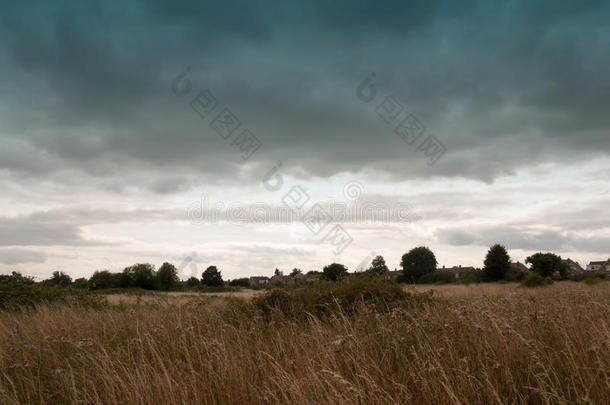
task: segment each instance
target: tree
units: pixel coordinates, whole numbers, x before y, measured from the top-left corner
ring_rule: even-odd
[[[412,249],[407,253],[402,256],[401,265],[403,269],[404,277],[407,282],[415,282],[420,277],[425,274],[436,271],[437,261],[433,252],[428,247],[417,247]]]
[[[165,262],[158,270],[156,275],[158,287],[162,290],[167,291],[173,289],[179,280],[176,267],[172,264]]]
[[[234,279],[229,282],[230,287],[231,286],[238,287],[242,287],[246,288],[250,286],[249,278],[237,278],[239,279]]]
[[[195,277],[190,277],[185,283],[187,287],[195,287],[199,285],[200,283],[199,279],[198,279]]]
[[[290,274],[290,276],[295,276],[303,273],[302,272],[300,269],[296,268],[294,268]]]
[[[129,268],[125,268],[122,272],[115,275],[116,280],[118,284],[118,287],[123,288],[129,288],[134,286],[133,275],[130,273]]]
[[[504,246],[497,244],[489,248],[484,263],[484,271],[488,279],[495,281],[503,279],[510,268],[510,258]]]
[[[86,288],[88,285],[88,280],[85,278],[78,278],[73,281],[73,286],[77,288]]]
[[[281,271],[277,268],[276,268],[274,272],[274,276],[283,276],[283,272]]]
[[[343,265],[338,263],[333,263],[328,265],[323,268],[323,277],[331,281],[336,281],[346,276],[348,272],[347,268]]]
[[[67,274],[63,272],[59,271],[54,271],[51,278],[45,280],[45,284],[62,287],[69,286],[72,282],[72,281],[71,277]]]
[[[12,271],[10,275],[0,275],[0,283],[5,283],[6,285],[11,284],[20,284],[31,285],[35,284],[34,278],[30,276],[23,276],[20,272]]]
[[[201,281],[203,285],[207,286],[216,287],[221,287],[224,283],[222,278],[221,273],[216,266],[209,266],[202,274],[202,279]]]
[[[114,288],[119,287],[119,278],[120,274],[115,274],[105,270],[102,271],[96,271],[91,277],[88,284],[91,289],[101,289]]]
[[[384,259],[383,256],[379,255],[372,260],[371,265],[367,271],[367,273],[371,274],[372,275],[378,275],[383,276],[389,269],[386,264]]]
[[[567,267],[560,257],[552,253],[543,253],[539,252],[526,258],[525,262],[531,265],[531,270],[543,277],[551,277],[555,271],[559,272],[561,278],[564,279],[567,275]]]
[[[135,287],[150,290],[158,289],[157,288],[155,269],[152,264],[144,263],[146,264],[138,264],[125,268],[123,272],[121,283],[122,287],[126,280],[129,280],[128,287]]]

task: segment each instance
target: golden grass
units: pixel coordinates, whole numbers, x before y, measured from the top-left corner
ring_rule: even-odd
[[[494,283],[477,284],[461,285],[457,284],[441,285],[405,285],[406,291],[425,292],[434,291],[436,295],[443,297],[456,298],[495,297],[505,297],[513,295],[537,295],[540,289],[523,287],[520,283],[508,283],[504,284]],[[586,292],[591,291],[590,287],[583,283],[564,281],[566,282],[557,283],[547,288],[551,291],[566,292]]]
[[[254,290],[245,289],[235,292],[217,292],[211,293],[189,292],[151,292],[144,295],[128,294],[108,294],[103,296],[109,303],[114,305],[125,304],[129,305],[142,303],[149,304],[162,304],[183,305],[198,300],[203,300],[221,297],[249,300],[263,292],[259,290]]]
[[[139,305],[94,311],[82,308],[42,307],[27,313],[0,312],[0,404],[43,404],[81,403],[94,404],[292,403],[375,403],[454,404],[531,403],[535,404],[610,403],[610,282],[592,286],[567,282],[537,289],[525,289],[512,284],[459,286],[414,287],[418,290],[433,289],[440,298],[415,309],[403,309],[381,314],[364,307],[352,318],[339,313],[327,320],[310,319],[306,322],[279,320],[269,322],[241,308],[250,304],[225,298],[199,299],[187,304]]]

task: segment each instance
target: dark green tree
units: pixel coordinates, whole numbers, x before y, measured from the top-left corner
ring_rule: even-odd
[[[237,278],[239,279],[234,279],[229,282],[230,287],[231,286],[238,287],[242,287],[246,288],[250,286],[249,278]]]
[[[209,266],[202,274],[202,281],[201,279],[202,284],[206,286],[217,287],[223,286],[224,283],[222,278],[221,273],[216,266]]]
[[[85,278],[78,278],[73,281],[73,286],[76,288],[86,288],[88,285],[88,280]]]
[[[118,287],[123,288],[127,288],[134,287],[133,274],[131,274],[129,268],[126,268],[121,272],[115,275],[116,280],[118,284]]]
[[[200,285],[200,280],[195,277],[190,277],[185,283],[186,286],[189,287],[195,287],[199,285]]]
[[[127,279],[128,281],[128,286],[149,290],[153,290],[157,289],[157,281],[155,271],[155,267],[151,264],[146,263],[142,264],[136,264],[124,269],[121,280],[122,287]]]
[[[337,281],[346,276],[348,272],[347,268],[342,264],[337,263],[333,263],[328,265],[323,268],[323,277],[331,281]]]
[[[371,265],[367,271],[370,275],[383,276],[389,269],[386,264],[384,259],[383,256],[379,255],[372,260]]]
[[[295,276],[299,274],[302,274],[302,271],[300,269],[296,268],[295,268],[291,271],[290,276]]]
[[[0,282],[10,284],[10,283],[30,285],[36,284],[32,276],[24,276],[19,272],[12,271],[10,275],[0,275]]]
[[[71,285],[72,283],[72,278],[67,274],[63,272],[59,271],[54,271],[52,274],[51,278],[48,279],[44,281],[44,284],[55,286],[65,287]]]
[[[407,253],[402,256],[401,265],[403,270],[405,282],[415,282],[420,277],[425,274],[436,271],[437,261],[433,252],[428,247],[417,247],[412,249]]]
[[[91,277],[88,282],[89,288],[96,290],[96,289],[100,289],[115,288],[119,287],[119,278],[122,274],[116,274],[106,270],[101,271],[96,271]]]
[[[496,244],[489,249],[484,262],[484,271],[488,280],[494,281],[503,280],[510,267],[510,258],[504,246]]]
[[[179,280],[176,267],[172,264],[165,262],[159,269],[156,274],[157,281],[158,287],[162,290],[168,291],[173,289],[178,284]]]
[[[551,277],[557,271],[562,279],[565,279],[567,275],[567,267],[560,257],[552,253],[543,253],[539,252],[526,258],[525,262],[531,265],[531,270],[543,277]]]

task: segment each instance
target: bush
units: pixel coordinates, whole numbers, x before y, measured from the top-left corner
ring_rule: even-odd
[[[457,280],[454,273],[446,271],[433,271],[435,272],[428,273],[421,276],[416,280],[416,284],[447,284],[455,282]]]
[[[227,285],[217,286],[208,286],[199,284],[198,286],[193,287],[189,289],[190,291],[206,293],[230,292],[236,292],[240,291],[240,287],[231,286]]]
[[[581,274],[577,275],[574,275],[569,278],[573,281],[581,282],[580,281],[584,282],[589,285],[593,285],[598,283],[607,279],[604,274]]]
[[[459,284],[463,284],[480,283],[489,281],[484,271],[469,271],[461,274],[460,277],[457,281]]]
[[[63,288],[34,283],[31,278],[21,276],[19,273],[14,273],[10,276],[4,275],[0,276],[0,309],[16,310],[44,303],[52,303],[75,304],[97,307],[105,306],[105,300],[99,297],[83,292],[83,290],[76,290],[68,288]]]
[[[337,281],[347,276],[348,272],[347,268],[342,264],[337,263],[333,263],[328,265],[323,268],[323,277],[328,280],[333,281]]]
[[[522,271],[511,267],[505,274],[504,276],[504,280],[510,282],[522,281],[525,277],[527,273],[526,273]]]
[[[389,280],[367,277],[351,276],[339,282],[320,281],[313,283],[308,283],[294,288],[278,289],[273,289],[261,296],[257,297],[253,300],[254,306],[262,312],[266,318],[278,314],[285,317],[296,319],[306,319],[310,316],[322,317],[339,311],[344,314],[349,315],[354,313],[360,305],[364,304],[380,312],[385,312],[400,306],[415,302],[413,299],[416,295],[405,291],[397,284]],[[425,296],[418,293],[417,297]]]
[[[585,284],[590,285],[594,285],[604,281],[605,280],[607,280],[604,275],[601,275],[593,277],[589,276],[584,278],[584,280]]]
[[[88,287],[88,280],[85,278],[79,278],[75,279],[72,285],[74,287],[83,289]]]
[[[200,281],[198,278],[191,276],[189,279],[184,282],[184,285],[187,287],[196,287],[200,285]]]
[[[537,287],[549,285],[553,284],[553,280],[549,277],[543,277],[537,273],[527,275],[523,280],[522,283],[523,286],[528,287]]]

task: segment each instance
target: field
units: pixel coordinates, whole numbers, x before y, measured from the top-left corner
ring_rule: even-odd
[[[140,297],[109,295],[110,305],[103,309],[64,305],[42,306],[22,312],[0,311],[0,404],[49,404],[80,403],[93,404],[292,403],[399,403],[480,404],[503,403],[554,404],[610,404],[610,282],[593,285],[566,281],[542,288],[525,288],[515,284],[491,284],[405,287],[410,297],[404,304],[382,299],[382,306],[366,301],[328,310],[321,315],[294,312],[294,308],[262,311],[255,304],[264,292],[248,291],[228,294],[158,293]]]

